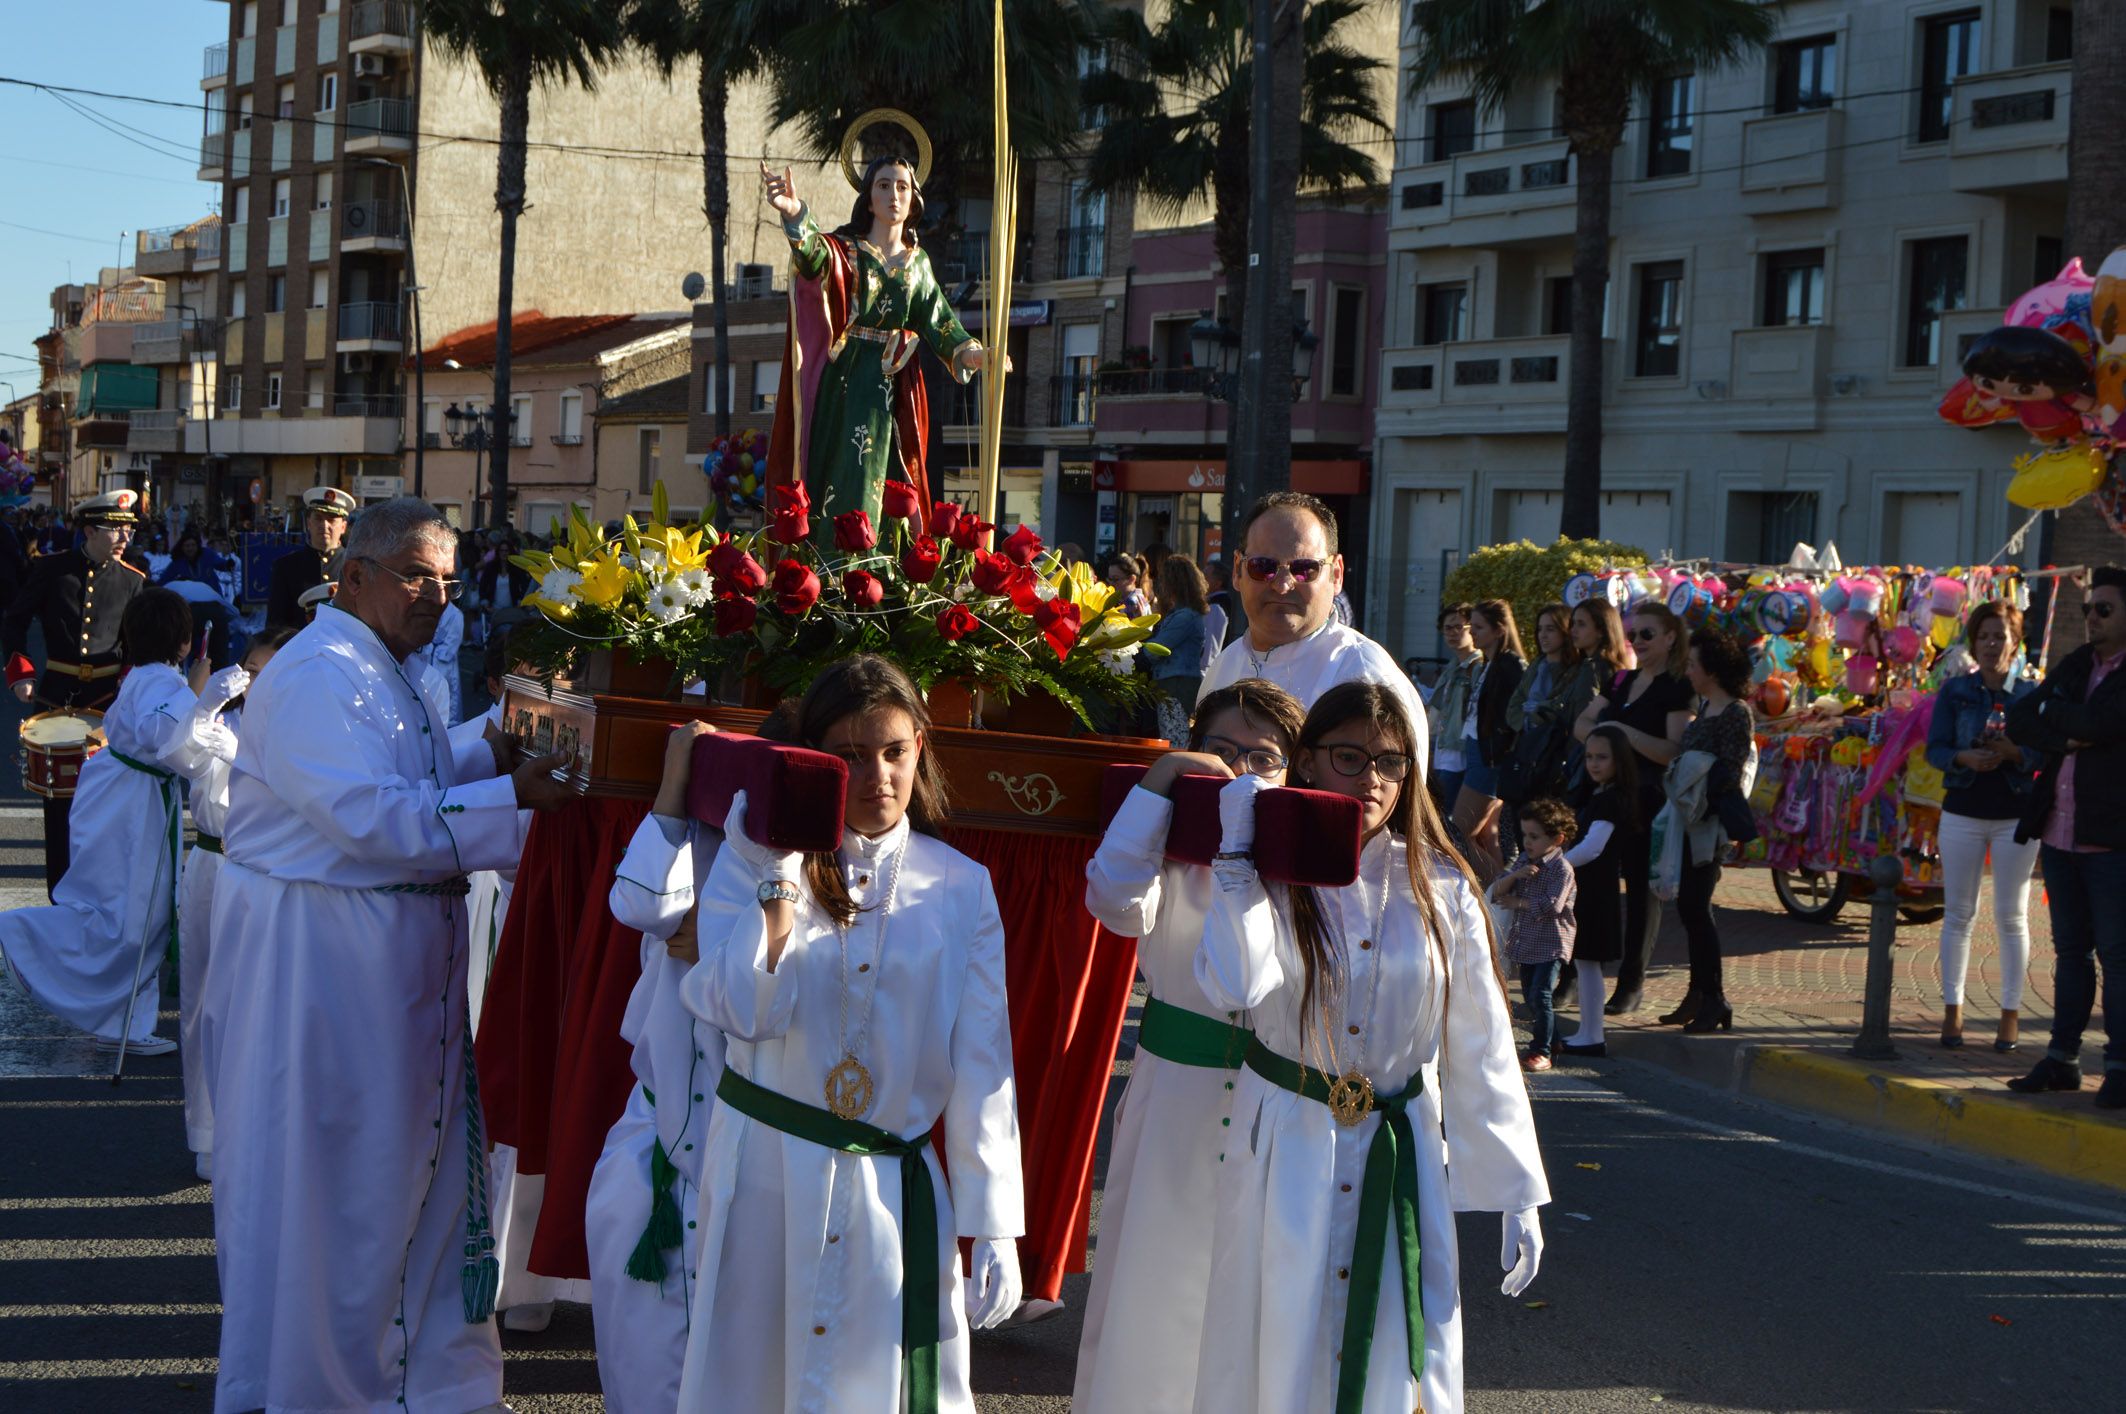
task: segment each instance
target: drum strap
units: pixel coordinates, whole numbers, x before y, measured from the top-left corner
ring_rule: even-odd
[[[107,747],[108,754],[126,767],[156,779],[161,793],[170,866],[170,906],[168,912],[165,964],[174,976],[178,963],[179,933],[178,919],[179,864],[182,848],[182,819],[174,773],[139,761],[112,747]]]

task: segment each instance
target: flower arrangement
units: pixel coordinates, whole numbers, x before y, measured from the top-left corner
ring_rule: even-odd
[[[800,692],[827,666],[858,651],[891,656],[925,689],[947,680],[976,685],[1005,699],[1035,693],[1053,697],[1091,728],[1095,703],[1130,709],[1153,700],[1152,681],[1134,671],[1139,653],[1163,657],[1166,649],[1148,641],[1157,616],[1128,617],[1100,578],[1082,563],[1068,566],[1023,524],[992,549],[995,527],[950,502],[935,503],[924,518],[913,486],[888,480],[882,500],[883,531],[859,508],[815,528],[809,495],[801,485],[772,487],[764,529],[720,536],[712,527],[672,527],[661,482],[647,525],[626,519],[620,537],[604,538],[574,508],[565,532],[557,525],[553,550],[512,557],[539,581],[525,602],[541,614],[512,640],[521,659],[548,677],[566,673],[587,649],[624,647],[639,658],[669,658],[689,677],[714,677],[733,665],[780,694]]]

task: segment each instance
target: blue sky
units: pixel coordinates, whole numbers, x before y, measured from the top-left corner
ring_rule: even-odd
[[[199,81],[203,49],[226,35],[229,8],[218,0],[0,0],[0,77],[175,100],[190,110],[77,97],[72,100],[121,131],[108,132],[46,93],[0,83],[0,223],[0,287],[0,377],[25,395],[35,381],[33,338],[49,327],[48,292],[61,282],[92,280],[98,268],[131,262],[133,232],[188,222],[215,209],[219,190],[194,179],[201,126]]]

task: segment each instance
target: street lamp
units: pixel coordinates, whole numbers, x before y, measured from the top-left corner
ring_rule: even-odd
[[[1240,389],[1236,368],[1241,340],[1237,332],[1206,309],[1190,329],[1191,360],[1195,366],[1206,371],[1203,390],[1208,399],[1231,403],[1239,401]],[[1299,401],[1310,375],[1311,357],[1320,342],[1305,319],[1295,320],[1293,336],[1294,365],[1292,401]]]
[[[443,414],[446,435],[454,448],[473,451],[475,456],[473,479],[476,488],[481,483],[481,456],[496,445],[501,437],[511,435],[517,418],[514,409],[482,408],[470,405],[462,409],[453,400]]]

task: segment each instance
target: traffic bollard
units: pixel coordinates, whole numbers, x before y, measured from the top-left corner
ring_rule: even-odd
[[[1870,876],[1872,883],[1869,947],[1862,1028],[1849,1053],[1860,1058],[1874,1060],[1896,1059],[1899,1054],[1890,1040],[1889,1010],[1892,981],[1892,953],[1898,921],[1899,901],[1896,890],[1903,880],[1903,867],[1894,855],[1880,855],[1871,863]]]

